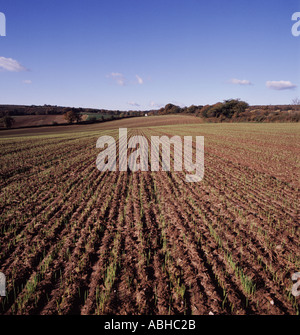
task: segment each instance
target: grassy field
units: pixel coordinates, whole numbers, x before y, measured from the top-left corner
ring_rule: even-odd
[[[84,113],[83,115],[86,119],[88,121],[95,120],[99,120],[103,118],[105,118],[103,119],[111,118],[111,115],[110,115],[106,113]]]
[[[299,166],[300,126],[296,124],[202,124],[198,118],[179,116],[162,116],[121,120],[91,125],[77,125],[52,128],[0,131],[0,180],[1,186],[0,209],[0,271],[7,276],[7,297],[0,297],[0,314],[6,314],[278,314],[299,314],[299,298],[291,295],[291,274],[300,271],[299,207]],[[100,151],[96,146],[97,139],[104,135],[118,136],[119,127],[127,127],[129,136],[139,134],[149,139],[153,135],[205,136],[205,178],[199,183],[186,183],[185,171],[179,172],[101,172],[96,169],[96,158]]]

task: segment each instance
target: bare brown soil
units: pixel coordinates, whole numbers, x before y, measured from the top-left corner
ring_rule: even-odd
[[[36,126],[43,126],[52,125],[53,123],[60,124],[67,124],[67,123],[63,115],[26,115],[22,116],[15,116],[13,117],[15,122],[14,123],[12,127],[13,128],[29,127]],[[87,119],[87,115],[83,115],[82,119],[83,121]]]
[[[27,115],[23,116],[16,116],[14,117],[15,123],[13,124],[13,128],[25,127],[34,126],[46,125],[50,125],[54,122],[59,123],[66,123],[66,120],[65,120],[63,115]]]
[[[297,164],[295,153],[299,144],[297,127],[287,129],[282,125],[274,131],[271,124],[263,128],[247,125],[214,126],[191,123],[184,126],[181,117],[155,117],[147,119],[122,120],[90,127],[72,126],[82,130],[76,133],[62,132],[58,137],[9,137],[1,141],[1,174],[0,271],[7,275],[7,297],[0,299],[0,314],[210,314],[299,314],[299,299],[291,295],[291,274],[300,270],[300,250],[298,204],[299,194],[299,179],[286,173],[296,170]],[[139,134],[148,138],[152,135],[205,135],[205,177],[200,183],[186,183],[185,172],[99,172],[94,165],[98,151],[95,147],[97,136],[102,133],[116,135],[122,125],[130,128],[130,135]],[[162,127],[163,122],[174,122],[173,127]]]

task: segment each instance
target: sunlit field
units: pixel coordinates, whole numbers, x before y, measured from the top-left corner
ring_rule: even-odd
[[[0,269],[7,277],[7,297],[0,297],[0,314],[246,314],[299,314],[299,299],[291,295],[291,274],[300,271],[299,204],[299,179],[300,125],[293,124],[200,124],[195,117],[173,116],[162,116],[105,122],[101,124],[1,131],[0,136],[0,173],[1,177],[0,218]],[[96,159],[100,150],[96,148],[96,140],[103,135],[114,136],[117,142],[119,127],[128,127],[128,136],[139,134],[149,139],[153,135],[205,136],[205,169],[203,181],[195,183],[185,182],[185,171],[133,172],[100,172],[96,167]]]

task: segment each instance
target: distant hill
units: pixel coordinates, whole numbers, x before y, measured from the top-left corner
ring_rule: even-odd
[[[4,114],[12,116],[23,115],[60,115],[64,114],[69,111],[72,110],[82,113],[104,113],[110,115],[118,115],[122,113],[121,111],[115,110],[96,109],[88,108],[80,108],[60,106],[46,105],[40,106],[32,105],[28,106],[24,105],[0,105],[0,115]]]
[[[81,120],[82,123],[91,123],[102,122],[121,118],[139,116],[144,116],[144,112],[132,111],[125,112],[117,110],[96,109],[88,108],[81,108],[57,106],[48,105],[38,106],[33,105],[29,106],[21,105],[0,105],[0,129],[5,127],[4,118],[9,117],[13,118],[12,128],[34,127],[50,125],[57,125],[66,124],[67,122],[64,116],[68,111],[73,111],[82,115]]]
[[[300,122],[300,105],[256,105],[250,106],[245,102],[238,99],[230,99],[210,105],[192,105],[188,107],[180,107],[173,104],[168,104],[164,107],[156,110],[134,111],[130,110],[126,111],[114,110],[69,107],[48,105],[38,106],[33,105],[29,106],[21,105],[0,105],[0,128],[5,128],[4,117],[11,116],[14,120],[12,127],[14,128],[63,124],[67,123],[63,115],[70,111],[82,114],[82,122],[85,123],[103,122],[115,119],[148,115],[168,115],[173,114],[192,115],[201,118],[203,122],[296,122]]]

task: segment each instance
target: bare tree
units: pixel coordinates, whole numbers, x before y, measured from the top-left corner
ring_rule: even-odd
[[[296,110],[300,109],[300,100],[298,97],[292,100],[292,105],[294,106],[293,109]]]

